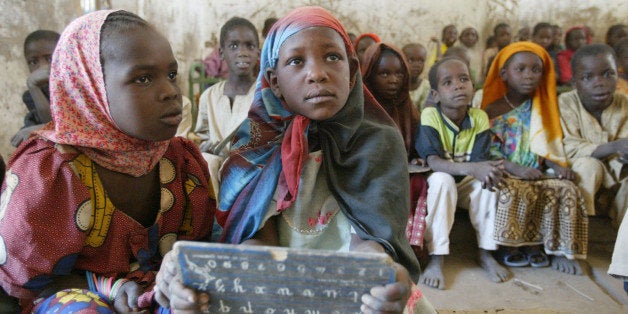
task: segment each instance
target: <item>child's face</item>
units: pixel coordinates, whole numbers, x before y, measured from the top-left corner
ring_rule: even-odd
[[[464,30],[460,36],[460,40],[464,45],[466,47],[470,48],[474,46],[477,42],[478,40],[478,35],[476,30],[472,28],[468,28]]]
[[[230,73],[237,76],[252,76],[254,68],[259,59],[260,50],[259,50],[257,36],[252,30],[244,26],[236,26],[236,27],[228,31],[224,43],[224,47],[221,47],[219,51],[222,59],[226,61],[229,67]]]
[[[577,29],[570,32],[568,37],[566,41],[566,47],[574,51],[578,49],[586,44],[586,35],[583,29]]]
[[[45,39],[41,39],[39,40],[33,41],[27,44],[25,48],[25,58],[27,62],[29,70],[31,73],[43,66],[50,65],[51,61],[52,55],[56,46],[56,41]]]
[[[610,34],[609,35],[607,40],[608,42],[607,44],[612,47],[614,47],[617,42],[628,35],[628,27],[623,27],[618,29]]]
[[[272,90],[276,97],[282,100],[287,110],[314,120],[323,120],[331,118],[343,108],[348,98],[350,91],[350,62],[356,62],[348,59],[346,48],[341,36],[331,28],[323,27],[312,27],[304,29],[288,38],[280,47],[276,68],[267,69],[267,76]]]
[[[513,55],[507,62],[506,66],[500,70],[501,78],[507,83],[509,90],[513,90],[522,95],[531,95],[536,90],[543,75],[543,65],[541,59],[533,53],[529,52],[520,52]]]
[[[437,73],[437,89],[435,92],[435,100],[440,103],[442,108],[465,108],[471,102],[474,92],[472,83],[468,68],[462,61],[456,60],[449,60],[439,66]]]
[[[617,83],[617,69],[615,61],[611,54],[601,54],[599,55],[582,57],[575,65],[573,72],[573,79],[579,96],[585,108],[590,111],[602,110],[609,106],[612,102]]]
[[[452,25],[450,25],[443,30],[442,37],[443,43],[448,47],[450,47],[456,42],[458,35],[456,27]]]
[[[361,63],[363,62],[363,55],[367,48],[374,44],[375,44],[375,40],[372,38],[367,36],[362,38],[361,38],[356,48],[356,53]]]
[[[425,48],[421,46],[413,46],[408,47],[403,51],[405,55],[408,62],[410,75],[412,77],[417,77],[423,72],[424,68],[425,61],[427,53]]]
[[[511,28],[508,26],[504,27],[502,27],[498,29],[496,34],[495,35],[495,39],[497,47],[502,48],[506,46],[510,43],[512,39],[512,35]]]
[[[169,139],[175,134],[182,117],[182,102],[180,90],[177,84],[177,74],[178,66],[171,49],[169,42],[161,35],[151,29],[138,28],[123,34],[115,33],[100,45],[110,47],[101,52],[104,62],[103,68],[110,113],[117,126],[125,133],[136,138],[153,141],[161,141]]]
[[[372,76],[368,85],[372,87],[372,91],[377,99],[386,102],[396,99],[402,89],[402,84],[408,80],[405,80],[406,74],[405,70],[399,57],[392,53],[388,52],[382,54]]]
[[[546,49],[552,44],[553,38],[553,33],[551,27],[547,27],[540,29],[532,38],[533,42],[541,46]]]

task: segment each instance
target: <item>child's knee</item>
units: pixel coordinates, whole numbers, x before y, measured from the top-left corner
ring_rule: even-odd
[[[605,169],[603,162],[596,158],[590,157],[581,157],[573,160],[572,169],[576,174],[578,176],[578,180],[593,180],[599,180],[603,179],[604,175]]]
[[[427,180],[428,182],[428,187],[440,190],[445,190],[456,191],[456,183],[452,175],[444,172],[435,172],[430,174]]]

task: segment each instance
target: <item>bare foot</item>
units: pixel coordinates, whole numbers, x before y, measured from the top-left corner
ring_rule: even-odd
[[[497,262],[489,251],[482,249],[478,249],[478,256],[479,262],[481,266],[487,273],[490,279],[495,282],[504,282],[511,278],[512,274],[508,269],[503,267]]]
[[[420,277],[419,282],[430,287],[440,289],[444,289],[444,276],[442,272],[442,268],[444,261],[444,255],[430,255],[430,261],[423,272]]]
[[[578,261],[576,260],[570,260],[563,256],[553,256],[551,264],[553,269],[565,273],[575,275],[582,275],[583,271]]]

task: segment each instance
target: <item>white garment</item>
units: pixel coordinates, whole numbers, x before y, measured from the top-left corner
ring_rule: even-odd
[[[181,137],[188,138],[188,133],[191,131],[193,122],[192,109],[192,105],[190,100],[187,96],[182,96],[182,120],[179,125],[176,132],[175,136],[179,136]]]
[[[463,208],[468,210],[471,223],[476,231],[476,235],[479,247],[486,250],[497,250],[497,245],[493,237],[494,223],[497,201],[497,193],[482,188],[482,183],[469,175],[457,184],[452,175],[442,172],[434,172],[428,176],[427,208],[425,240],[429,255],[449,255],[449,234],[454,222],[456,206]]]
[[[232,106],[228,97],[224,95],[224,89],[227,81],[222,81],[213,85],[202,93],[199,99],[199,104],[197,121],[195,131],[196,135],[201,139],[201,147],[208,144],[215,145],[222,141],[238,128],[241,123],[245,120],[252,102],[255,90],[255,84],[252,85],[246,95],[238,95],[234,99]],[[227,144],[221,153],[226,155],[231,144]]]
[[[608,274],[623,276],[628,278],[628,219],[623,219],[618,231],[615,246],[613,251],[612,260],[608,270]]]

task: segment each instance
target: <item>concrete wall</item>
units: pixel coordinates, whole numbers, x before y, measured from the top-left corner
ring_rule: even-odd
[[[432,36],[439,36],[443,26],[452,23],[458,26],[459,30],[467,26],[475,26],[480,33],[480,42],[484,41],[494,26],[500,22],[509,22],[515,30],[524,25],[532,26],[539,21],[547,21],[567,27],[582,24],[590,25],[596,33],[594,41],[602,42],[607,28],[615,23],[628,23],[628,3],[624,0],[561,0],[557,1],[539,0],[451,0],[435,1],[413,0],[280,0],[269,1],[243,0],[192,0],[180,1],[158,0],[112,0],[107,2],[115,9],[124,9],[137,13],[155,25],[170,39],[176,56],[180,62],[181,84],[182,90],[187,92],[187,69],[194,60],[200,59],[210,52],[218,41],[220,26],[233,15],[249,18],[260,30],[265,18],[272,16],[279,17],[295,7],[303,5],[320,5],[335,13],[343,22],[348,30],[355,33],[372,32],[378,33],[383,40],[400,45],[415,41],[427,43]],[[31,31],[41,28],[61,31],[67,23],[81,14],[80,0],[5,0],[0,3],[0,66],[3,74],[0,79],[0,125],[5,125],[0,135],[0,152],[6,159],[15,150],[10,144],[10,138],[20,127],[26,110],[21,101],[21,95],[25,88],[27,69],[23,58],[22,43],[25,36]]]

